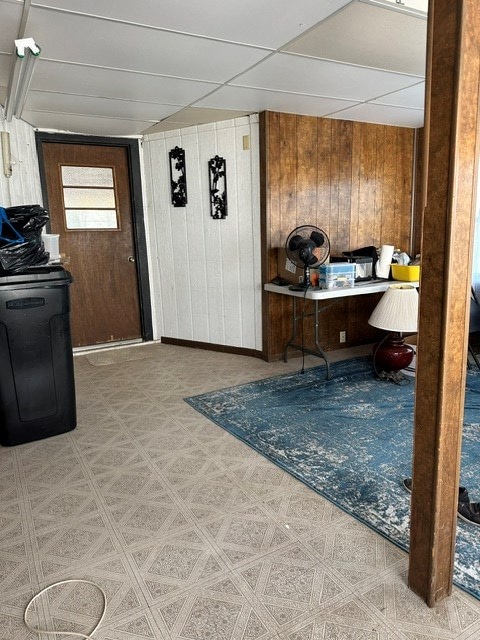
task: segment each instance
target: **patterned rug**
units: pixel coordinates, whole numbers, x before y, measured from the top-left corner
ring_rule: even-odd
[[[325,381],[325,369],[322,365],[305,371],[266,379],[185,399],[190,405],[323,496],[403,549],[408,551],[409,537],[409,495],[402,485],[402,479],[411,476],[413,431],[414,378],[406,387],[376,380],[369,357],[355,359],[332,364],[333,380]],[[471,500],[480,502],[480,374],[468,371],[460,483],[467,487]],[[455,584],[480,600],[480,527],[458,520],[455,568]]]

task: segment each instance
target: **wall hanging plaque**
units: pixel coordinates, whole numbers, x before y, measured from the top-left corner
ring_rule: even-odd
[[[215,219],[224,219],[227,215],[227,200],[226,177],[226,164],[225,159],[217,155],[209,161],[210,193],[210,205],[211,217]]]
[[[171,193],[171,199],[173,207],[184,207],[187,203],[187,190],[186,179],[185,156],[185,151],[177,146],[175,148],[169,151],[170,171]]]

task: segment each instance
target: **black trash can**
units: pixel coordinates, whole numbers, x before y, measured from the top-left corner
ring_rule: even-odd
[[[69,287],[72,280],[71,274],[60,266],[33,267],[20,274],[0,276],[0,445],[11,446],[41,439],[69,431],[76,427],[75,388],[69,314]]]

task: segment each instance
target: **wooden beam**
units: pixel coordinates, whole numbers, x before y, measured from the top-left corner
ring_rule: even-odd
[[[416,383],[415,426],[409,569],[409,586],[432,607],[451,593],[452,584],[466,372],[473,236],[477,179],[477,143],[480,65],[480,4],[478,0],[430,0],[427,66],[427,88],[425,141],[426,197],[422,241],[422,266]]]

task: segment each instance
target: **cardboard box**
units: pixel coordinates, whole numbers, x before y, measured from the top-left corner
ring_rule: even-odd
[[[287,257],[285,248],[277,248],[277,265],[278,275],[289,283],[292,284],[302,284],[304,276],[304,271],[303,267],[296,267]],[[313,287],[318,287],[319,273],[319,267],[315,268],[310,268],[310,273],[311,283]]]
[[[303,268],[296,267],[287,257],[285,248],[280,246],[277,250],[277,267],[279,276],[291,284],[298,284],[303,282],[304,271]]]
[[[320,288],[330,290],[354,287],[355,282],[356,268],[355,264],[344,262],[339,262],[320,265],[319,268],[319,282]]]

